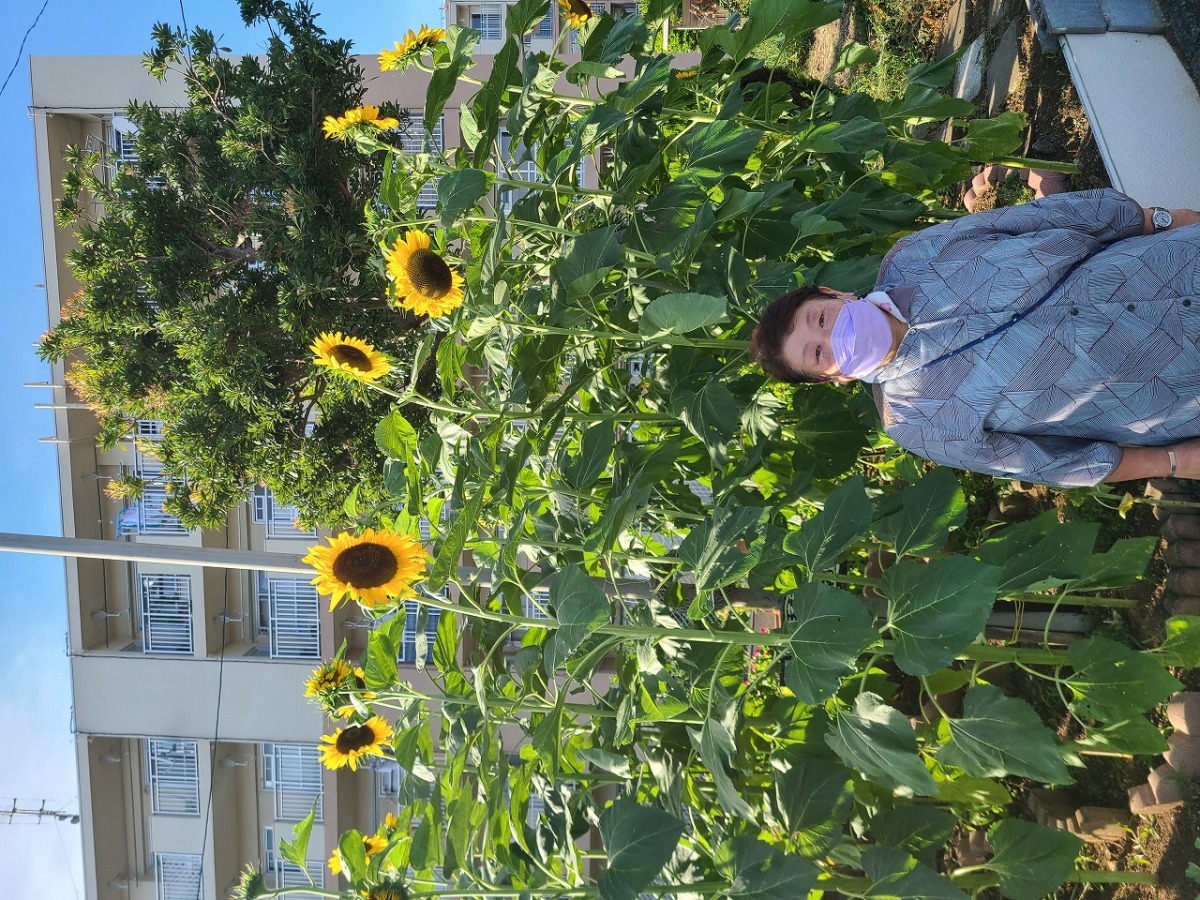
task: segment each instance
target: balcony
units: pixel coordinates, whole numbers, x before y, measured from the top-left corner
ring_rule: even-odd
[[[276,820],[288,822],[300,822],[315,808],[314,823],[324,822],[322,770],[316,747],[311,745],[272,743],[263,743],[261,747],[263,779],[263,790],[273,794]]]
[[[157,900],[194,900],[202,896],[201,875],[201,856],[197,854],[163,853],[155,852],[154,857],[154,865]]]
[[[188,816],[198,816],[200,812],[200,790],[197,741],[178,741],[167,739],[151,739],[146,741],[146,769],[150,792],[152,812],[156,814]]]
[[[194,652],[191,598],[191,577],[186,575],[154,574],[143,574],[138,575],[139,599],[141,609],[142,649],[145,653],[180,654],[190,655]]]
[[[265,526],[267,539],[311,539],[316,537],[316,530],[300,528],[297,523],[299,512],[295,506],[285,506],[278,503],[272,491],[264,486],[258,486],[253,496],[253,521],[257,524]]]
[[[261,572],[257,576],[256,591],[258,612],[259,632],[268,636],[270,657],[274,659],[319,659],[321,655],[319,598],[315,588],[307,579],[272,576]]]

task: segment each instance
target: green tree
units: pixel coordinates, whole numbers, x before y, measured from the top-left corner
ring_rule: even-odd
[[[137,125],[137,163],[113,167],[105,156],[72,148],[58,220],[77,232],[79,245],[67,258],[82,288],[40,345],[44,358],[69,362],[69,382],[99,412],[101,445],[112,446],[136,419],[163,419],[166,433],[157,451],[172,487],[168,509],[189,525],[216,526],[256,483],[268,484],[284,502],[296,502],[310,521],[332,524],[341,518],[344,498],[356,486],[365,498],[378,488],[383,459],[363,421],[383,415],[386,397],[314,369],[309,344],[323,331],[365,334],[390,358],[412,358],[422,320],[387,303],[387,279],[365,227],[381,182],[379,168],[349,145],[325,139],[322,120],[359,105],[365,89],[348,41],[327,39],[308,3],[240,0],[243,20],[268,22],[272,33],[265,56],[230,58],[206,29],[183,33],[159,23],[144,65],[159,80],[176,70],[186,83],[186,102],[178,109],[133,102],[127,115]],[[427,395],[437,384],[432,365],[419,378]]]

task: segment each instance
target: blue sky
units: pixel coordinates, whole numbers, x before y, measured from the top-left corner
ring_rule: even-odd
[[[0,218],[0,260],[7,312],[0,336],[0,402],[7,411],[7,439],[0,443],[5,489],[0,502],[0,531],[61,535],[55,447],[37,440],[54,432],[51,412],[33,409],[34,403],[49,401],[49,391],[22,387],[25,383],[48,380],[50,371],[35,355],[34,345],[46,327],[43,260],[37,201],[33,133],[29,114],[29,54],[139,54],[148,49],[150,28],[157,21],[181,23],[179,0],[122,0],[117,4],[78,0],[50,0],[18,57],[22,36],[38,14],[43,0],[9,0],[0,39],[0,81],[14,62],[18,63],[0,100],[0,111],[8,125],[0,134],[0,158],[6,159],[6,216]],[[63,565],[55,558],[0,554],[0,661],[5,689],[0,695],[0,807],[12,803],[78,811],[78,793],[71,724]],[[83,897],[78,826],[48,823],[0,825],[0,871],[5,872],[6,899]],[[403,30],[423,23],[442,24],[441,2],[433,0],[313,0],[327,34],[352,39],[358,52],[375,53],[400,37]],[[188,25],[210,28],[236,53],[254,53],[262,47],[262,35],[247,32],[240,21],[237,0],[183,0]]]

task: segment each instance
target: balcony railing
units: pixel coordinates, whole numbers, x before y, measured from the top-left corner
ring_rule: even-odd
[[[276,500],[272,491],[268,488],[261,486],[255,490],[253,498],[253,515],[254,523],[265,525],[268,538],[301,538],[310,539],[316,536],[315,530],[301,528],[295,523],[299,513],[297,507],[280,505]]]
[[[316,746],[275,743],[273,755],[274,775],[273,781],[276,819],[282,821],[300,822],[316,806],[315,823],[323,822],[322,770]]]
[[[140,574],[139,578],[140,598],[142,615],[143,649],[145,653],[193,654],[193,642],[191,596],[191,577],[186,575]]]
[[[200,811],[197,741],[147,740],[147,773],[152,801],[152,809],[155,814],[182,815],[196,816]]]
[[[259,602],[260,616],[265,612],[266,630],[269,636],[270,657],[282,659],[320,659],[319,597],[314,586],[305,579],[264,577],[259,582]]]
[[[196,900],[202,896],[201,879],[202,862],[200,854],[159,853],[155,852],[154,861],[157,900]]]

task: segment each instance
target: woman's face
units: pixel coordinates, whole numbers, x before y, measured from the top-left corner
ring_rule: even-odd
[[[854,298],[854,294],[831,292],[827,295],[814,297],[802,303],[793,316],[792,326],[781,347],[781,357],[791,368],[810,376],[827,378],[839,383],[847,383],[853,380],[842,375],[834,357],[830,343],[830,336],[834,323],[846,300]]]

